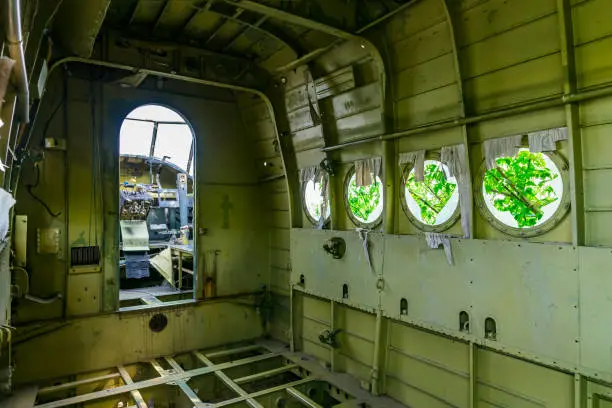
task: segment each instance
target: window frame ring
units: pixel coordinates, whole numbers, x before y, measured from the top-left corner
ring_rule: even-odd
[[[488,208],[486,204],[483,189],[484,176],[488,170],[484,158],[481,164],[473,187],[474,203],[480,214],[489,224],[499,231],[510,236],[520,238],[529,238],[542,235],[552,230],[563,220],[570,210],[570,193],[569,166],[567,160],[555,150],[550,152],[540,152],[549,158],[556,166],[560,174],[563,187],[563,192],[559,206],[553,215],[541,224],[534,227],[522,228],[513,227],[504,223],[496,217]]]
[[[319,220],[317,220],[313,217],[311,215],[307,208],[305,191],[309,181],[315,182],[322,172],[323,173],[323,177],[327,177],[328,200],[329,206],[329,215],[325,219],[323,223],[323,228],[330,223],[331,219],[331,213],[332,215],[331,206],[331,200],[329,194],[331,179],[330,175],[322,169],[318,167],[315,173],[314,180],[310,179],[302,183],[300,190],[301,190],[301,195],[302,209],[306,217],[311,224],[315,228],[319,226]]]
[[[354,225],[360,228],[373,229],[379,226],[382,222],[384,217],[385,209],[384,207],[385,203],[385,193],[384,182],[383,178],[379,176],[375,176],[375,178],[379,178],[381,181],[381,196],[383,209],[380,215],[373,222],[367,223],[360,220],[353,214],[350,207],[348,195],[349,195],[348,190],[350,183],[351,178],[356,174],[356,170],[353,164],[348,171],[345,176],[344,184],[344,204],[346,212],[349,218]]]
[[[409,220],[419,231],[439,233],[447,231],[459,221],[461,215],[460,200],[449,219],[437,225],[430,225],[423,222],[416,217],[409,209],[406,197],[406,184],[407,178],[412,170],[414,169],[414,164],[398,165],[400,172],[400,178],[399,199],[402,209]],[[443,164],[439,153],[433,153],[425,155],[425,161],[436,161]],[[457,194],[459,194],[459,185],[457,181]]]

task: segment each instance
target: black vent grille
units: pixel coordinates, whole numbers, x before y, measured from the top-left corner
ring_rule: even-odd
[[[81,247],[71,247],[71,266],[94,265],[98,265],[100,261],[101,254],[99,246],[85,246]]]

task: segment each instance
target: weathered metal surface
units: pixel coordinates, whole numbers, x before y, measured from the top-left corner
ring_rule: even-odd
[[[203,347],[214,347],[230,342],[242,341],[258,337],[261,333],[261,322],[253,307],[227,301],[193,304],[170,308],[167,313],[168,325],[162,332],[153,333],[148,326],[152,313],[145,311],[139,312],[106,314],[68,320],[69,324],[59,329],[14,346],[15,351],[19,356],[20,363],[15,374],[17,383],[41,381],[76,373],[103,369],[106,367],[127,364],[161,355],[175,354]],[[199,325],[203,330],[184,330],[195,324]],[[42,359],[48,363],[41,365]],[[93,348],[97,353],[90,353]]]
[[[62,2],[57,19],[54,24],[60,40],[66,49],[81,57],[88,58],[91,56],[96,38],[104,20],[106,13],[111,2],[110,0],[98,0],[85,2],[77,0],[67,0]]]

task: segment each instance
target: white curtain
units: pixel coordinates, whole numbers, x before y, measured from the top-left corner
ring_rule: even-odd
[[[382,158],[378,157],[366,159],[355,161],[355,167],[356,183],[357,187],[368,186],[373,184],[377,176],[380,177],[381,167],[381,159]]]
[[[305,184],[312,179],[314,183],[315,181],[315,177],[317,172],[318,166],[309,166],[311,167],[307,167],[300,169],[300,183]]]
[[[555,151],[556,149],[556,141],[567,140],[567,128],[559,128],[551,129],[530,133],[528,134],[529,148],[530,152],[535,153]]]
[[[434,249],[443,246],[447,260],[449,265],[453,265],[453,260],[452,249],[450,239],[448,235],[430,232],[426,232],[425,235],[427,244],[429,248]]]
[[[470,227],[472,216],[472,207],[470,197],[470,190],[471,186],[469,174],[469,169],[465,145],[459,143],[458,145],[446,146],[441,149],[441,162],[447,166],[449,174],[447,176],[456,178],[458,186],[459,201],[461,217],[461,223],[464,237],[470,238]]]
[[[0,111],[1,111],[4,100],[5,95],[9,84],[9,81],[12,71],[16,61],[7,57],[0,57]],[[4,124],[0,118],[0,120],[0,127]]]
[[[506,137],[487,140],[484,143],[484,153],[487,170],[496,167],[496,159],[503,157],[514,157],[518,152],[521,145],[522,135],[517,135]]]
[[[404,169],[409,165],[413,166],[415,173],[415,177],[416,181],[424,181],[424,168],[425,154],[425,150],[418,150],[420,151],[409,152],[400,154],[398,162],[400,168]]]

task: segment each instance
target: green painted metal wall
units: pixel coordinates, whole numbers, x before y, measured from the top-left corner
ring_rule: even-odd
[[[298,170],[328,157],[337,162],[337,175],[332,178],[332,231],[313,231],[313,226],[298,211],[292,223],[291,278],[283,284],[274,284],[279,306],[272,333],[326,362],[336,370],[351,373],[364,381],[364,387],[379,382],[380,390],[413,407],[563,407],[606,406],[611,391],[596,382],[612,380],[609,358],[610,333],[605,323],[610,287],[605,265],[612,237],[608,219],[610,197],[606,185],[610,165],[607,133],[612,99],[605,98],[543,109],[436,130],[419,129],[445,121],[477,116],[595,88],[612,83],[612,59],[609,50],[611,6],[606,0],[570,1],[465,1],[419,0],[365,35],[381,51],[383,67],[371,48],[364,57],[355,52],[361,40],[350,41],[294,72],[286,73],[285,95],[304,83],[304,71],[310,71],[316,80],[348,66],[354,69],[364,61],[372,60],[370,80],[318,101],[324,120],[320,130],[306,114],[301,126],[290,127],[294,147],[283,152],[296,158],[296,169],[287,168],[289,187],[295,189]],[[473,240],[452,240],[455,265],[448,266],[442,250],[428,250],[421,232],[405,217],[395,192],[400,183],[396,168],[397,154],[422,149],[435,152],[443,146],[467,142],[472,178],[482,169],[484,140],[568,125],[571,139],[559,144],[559,153],[569,162],[572,175],[572,209],[551,231],[530,239],[515,238],[493,228],[474,206]],[[344,178],[355,159],[381,155],[385,164],[386,210],[382,226],[387,235],[370,234],[374,271],[369,271],[357,233],[346,213],[343,198]],[[388,147],[376,140],[323,153],[319,149],[375,135],[418,129],[419,133],[397,138]],[[348,247],[345,259],[336,262],[321,249],[324,242],[335,235],[345,238]],[[332,350],[318,339],[325,329],[341,329],[339,349]],[[496,341],[484,338],[484,318],[496,318],[498,334]],[[336,101],[356,109],[357,115],[337,118],[335,112]],[[459,312],[465,309],[471,316],[469,334],[459,330]],[[377,108],[383,109],[383,127],[372,131]],[[408,299],[408,316],[400,315],[400,298]],[[350,285],[350,299],[342,299],[342,284]],[[382,313],[382,328],[377,338],[377,313]],[[459,221],[447,232],[460,235]],[[373,379],[377,352],[379,380]],[[377,95],[385,95],[380,104],[371,104]],[[565,44],[563,34],[573,34]],[[306,285],[298,285],[303,274]]]
[[[62,102],[63,82],[61,72],[57,70],[51,80],[41,115],[32,137],[34,151],[44,151],[44,158],[40,163],[40,185],[33,190],[58,216],[53,218],[29,194],[24,186],[34,182],[35,172],[31,162],[24,161],[22,181],[18,188],[16,214],[28,215],[28,269],[31,275],[31,293],[44,297],[60,292],[66,301],[49,305],[38,305],[22,301],[17,309],[16,322],[116,310],[118,303],[118,229],[117,224],[118,182],[118,134],[122,119],[132,109],[145,103],[160,103],[173,108],[185,115],[196,135],[197,227],[206,229],[206,233],[197,237],[200,283],[204,274],[211,274],[213,252],[218,250],[217,294],[222,296],[259,290],[268,279],[269,264],[265,244],[267,233],[255,170],[255,164],[251,155],[252,141],[243,137],[244,131],[232,93],[205,89],[187,92],[169,82],[164,91],[155,90],[154,82],[137,90],[76,78],[69,79],[66,88],[66,102]],[[78,274],[69,267],[69,250],[72,245],[96,244],[102,245],[103,263],[96,274]],[[51,255],[39,254],[35,245],[37,229],[59,228],[62,238],[60,253]],[[42,134],[46,137],[66,139],[67,151],[42,149]],[[229,225],[225,225],[223,203],[227,197],[232,206],[229,212]],[[100,172],[97,177],[92,174],[95,154],[99,157]],[[72,304],[78,296],[83,294],[86,304]],[[198,288],[198,298],[204,296],[201,284]]]

